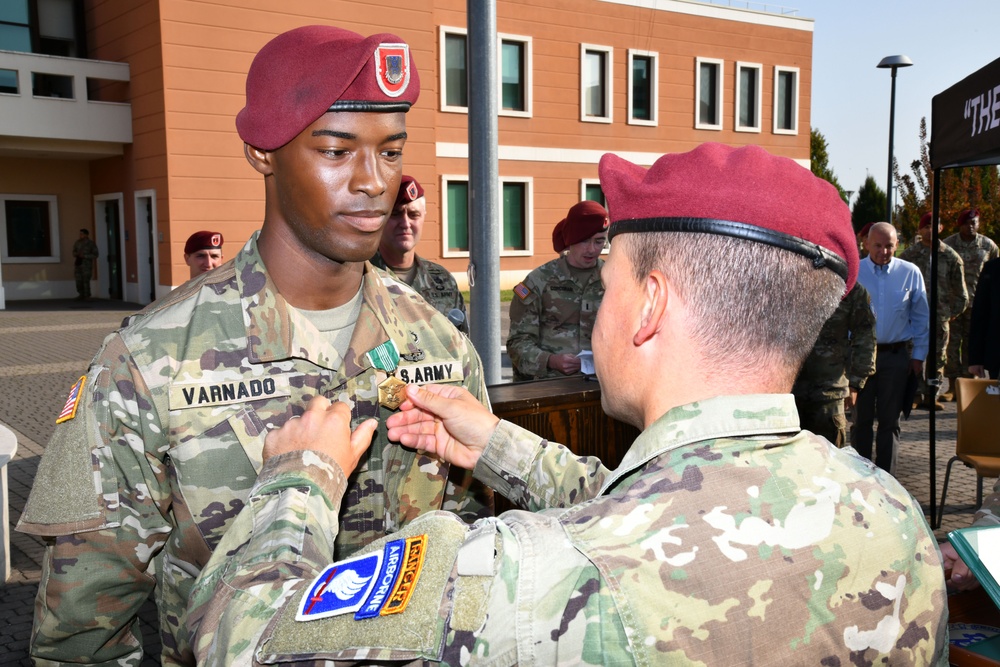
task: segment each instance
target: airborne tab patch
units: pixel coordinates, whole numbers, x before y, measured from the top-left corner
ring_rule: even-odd
[[[464,380],[464,372],[460,363],[453,361],[448,362],[401,365],[397,370],[397,375],[404,383],[413,384],[460,382]]]
[[[259,378],[227,381],[175,384],[171,385],[169,391],[169,410],[205,407],[262,400],[279,397],[291,396],[289,374],[267,375]]]

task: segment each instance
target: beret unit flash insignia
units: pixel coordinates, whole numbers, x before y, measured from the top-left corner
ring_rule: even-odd
[[[375,55],[376,79],[381,90],[389,97],[398,97],[404,93],[408,86],[410,79],[410,65],[408,49],[408,45],[404,43],[383,43],[376,48]]]

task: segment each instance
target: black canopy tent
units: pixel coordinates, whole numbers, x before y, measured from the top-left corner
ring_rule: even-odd
[[[931,139],[929,148],[930,160],[934,173],[932,241],[932,247],[936,247],[939,212],[941,173],[942,169],[1000,163],[1000,59],[999,58],[932,98]],[[936,515],[936,428],[935,411],[930,409],[929,424],[930,495],[930,523],[936,528],[940,526],[942,517]],[[931,253],[931,277],[929,289],[929,307],[932,319],[937,311],[937,253]],[[933,360],[936,347],[936,327],[930,326],[929,360]]]

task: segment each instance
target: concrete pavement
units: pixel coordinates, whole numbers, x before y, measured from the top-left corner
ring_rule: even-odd
[[[11,528],[21,515],[45,444],[55,427],[55,418],[64,403],[70,387],[88,366],[104,337],[119,326],[122,318],[140,308],[136,304],[102,301],[48,301],[40,302],[7,302],[8,310],[0,311],[0,421],[16,433],[19,449],[9,468]],[[0,665],[30,665],[27,649],[44,545],[39,538],[12,532],[11,542],[12,576],[6,585],[0,586]],[[929,498],[928,412],[916,411],[904,422],[897,477],[926,508]],[[975,498],[975,475],[960,464],[955,464],[949,491],[949,504],[938,537],[942,540],[949,529],[969,525]],[[937,471],[938,501],[947,461],[953,455],[956,427],[954,403],[946,403],[946,411],[937,413]],[[156,665],[159,647],[154,606],[148,602],[140,616],[147,652],[143,665]]]

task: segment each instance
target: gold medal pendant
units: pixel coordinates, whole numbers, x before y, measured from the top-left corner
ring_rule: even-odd
[[[396,410],[406,398],[405,393],[406,383],[391,375],[378,385],[378,398],[381,405],[391,410]]]

